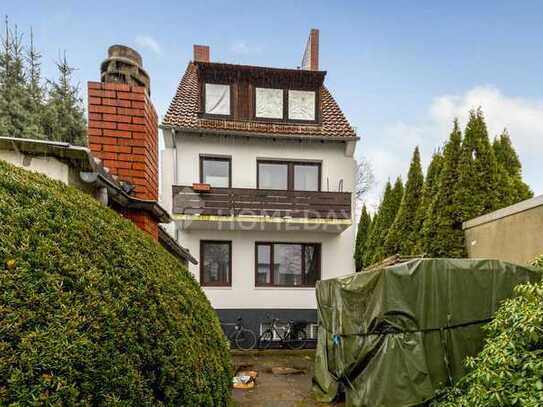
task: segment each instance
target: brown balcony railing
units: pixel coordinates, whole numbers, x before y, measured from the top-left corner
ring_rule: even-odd
[[[301,218],[351,219],[351,192],[321,192],[287,191],[240,188],[211,188],[210,192],[195,193],[191,186],[173,186],[173,214],[187,214],[233,216],[245,215],[250,216],[263,216]]]

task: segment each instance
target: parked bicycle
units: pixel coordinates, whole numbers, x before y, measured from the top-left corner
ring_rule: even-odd
[[[259,347],[263,349],[268,349],[273,341],[275,333],[279,339],[279,342],[281,346],[285,345],[294,350],[298,350],[304,347],[306,340],[305,328],[309,322],[305,321],[297,321],[289,320],[286,330],[283,335],[277,327],[279,320],[276,318],[271,319],[271,324],[261,335],[259,339]]]
[[[234,326],[232,332],[227,336],[233,346],[241,350],[249,350],[254,348],[257,341],[255,333],[251,330],[243,326],[243,320],[240,316],[235,323],[226,323],[220,322],[225,326]]]

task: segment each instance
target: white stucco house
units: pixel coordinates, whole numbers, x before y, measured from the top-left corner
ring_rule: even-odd
[[[324,83],[326,72],[318,70],[318,30],[311,30],[301,69],[282,69],[210,62],[208,46],[194,46],[194,59],[189,63],[161,125],[165,148],[162,153],[161,184],[161,204],[170,211],[174,220],[169,231],[198,259],[199,265],[188,265],[223,321],[231,322],[241,315],[247,325],[259,333],[269,314],[281,319],[304,319],[317,323],[315,285],[317,281],[354,272],[353,252],[355,233],[353,205],[356,163],[353,157],[357,136]],[[310,327],[307,332],[311,337],[317,331]]]

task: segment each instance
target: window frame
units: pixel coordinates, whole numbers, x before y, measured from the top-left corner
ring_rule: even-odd
[[[319,242],[302,242],[258,241],[255,244],[255,258],[254,263],[255,267],[254,276],[254,281],[255,287],[276,288],[313,288],[317,285],[305,284],[305,269],[306,265],[305,258],[305,246],[312,246],[316,248],[317,252],[317,277],[316,281],[320,281],[322,274],[322,244]],[[288,285],[274,284],[274,273],[272,269],[274,254],[274,245],[299,245],[302,249],[301,262],[302,268],[301,272],[302,278],[302,285]],[[259,283],[257,279],[258,273],[258,246],[270,246],[270,284],[263,283]]]
[[[218,118],[229,119],[233,118],[234,114],[233,109],[234,111],[233,84],[219,81],[215,82],[208,82],[202,81],[200,89],[201,95],[201,101],[200,99],[201,106],[200,110],[201,112],[201,116],[205,118]],[[227,115],[221,114],[207,113],[205,109],[206,107],[206,84],[213,85],[223,85],[229,87],[229,95],[230,113]]]
[[[218,155],[200,154],[199,159],[199,183],[206,183],[204,179],[204,160],[215,161],[223,161],[228,162],[229,166],[228,175],[228,187],[215,187],[210,184],[212,188],[232,188],[232,157],[224,155]]]
[[[285,93],[286,93],[285,100],[286,98],[287,104],[285,107],[286,115],[285,114],[286,121],[299,124],[315,124],[320,123],[320,108],[319,110],[320,102],[320,89],[308,89],[292,88],[288,88]],[[289,115],[289,110],[290,98],[288,94],[290,90],[294,91],[315,92],[315,103],[314,107],[315,111],[314,116],[314,120],[295,119],[291,119]]]
[[[322,162],[318,161],[305,161],[285,160],[263,159],[257,159],[256,188],[266,190],[286,191],[297,192],[321,192],[322,188]],[[278,164],[287,165],[287,189],[278,189],[260,188],[260,164]],[[316,191],[298,190],[294,189],[295,181],[295,172],[294,167],[298,165],[299,166],[316,166],[318,169],[318,187]]]
[[[232,285],[232,241],[222,240],[200,240],[200,286],[205,287],[231,287]],[[204,250],[204,244],[227,244],[229,252],[229,259],[228,263],[229,265],[229,269],[228,278],[229,282],[221,283],[204,283],[204,269],[205,265]]]

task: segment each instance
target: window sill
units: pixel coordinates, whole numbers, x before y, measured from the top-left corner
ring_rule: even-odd
[[[285,290],[289,291],[294,290],[301,290],[306,291],[315,290],[315,287],[300,286],[298,287],[277,286],[276,286],[255,286],[254,289],[257,290]]]
[[[232,290],[232,286],[207,286],[201,285],[201,288],[205,289],[218,290]]]

